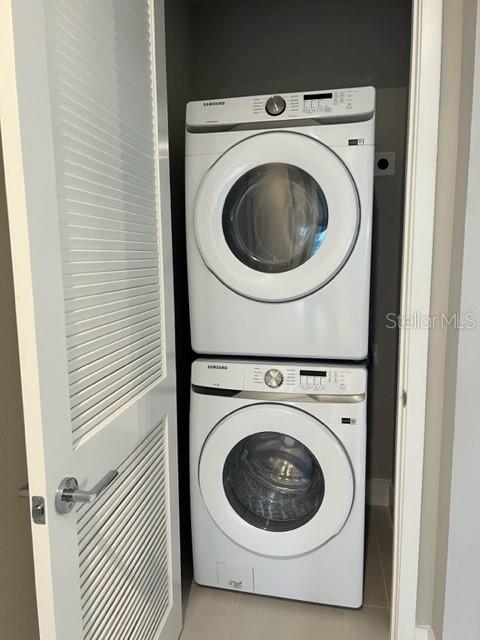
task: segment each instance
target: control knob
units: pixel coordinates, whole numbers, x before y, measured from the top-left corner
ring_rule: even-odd
[[[284,377],[281,371],[277,369],[270,369],[265,373],[264,380],[266,385],[272,388],[277,388],[281,386],[283,382]]]
[[[272,116],[276,116],[280,115],[286,110],[286,104],[285,99],[278,95],[276,95],[269,98],[266,103],[265,108],[267,113]]]

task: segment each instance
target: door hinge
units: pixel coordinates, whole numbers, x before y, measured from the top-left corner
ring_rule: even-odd
[[[407,403],[407,394],[406,390],[403,390],[401,396],[402,406],[405,407]]]
[[[31,496],[31,513],[34,524],[46,524],[45,507],[45,499],[41,496]],[[18,493],[20,497],[30,498],[29,488],[27,484],[19,489]]]

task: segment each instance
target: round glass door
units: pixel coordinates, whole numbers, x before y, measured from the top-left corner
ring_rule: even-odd
[[[353,251],[360,226],[360,201],[355,183],[345,163],[336,152],[315,139],[298,133],[282,131],[270,132],[249,136],[224,152],[206,172],[195,195],[193,229],[198,249],[206,265],[219,280],[235,292],[252,299],[270,302],[282,302],[306,296],[324,286],[337,275]]]
[[[230,452],[226,460],[223,472],[223,484],[228,501],[240,517],[250,524],[261,529],[280,532],[290,531],[303,525],[314,517],[321,505],[324,497],[325,485],[322,469],[310,450],[300,442],[285,434],[273,432],[262,432],[244,438]]]
[[[227,195],[223,209],[222,223],[225,239],[231,251],[242,263],[255,270],[266,273],[282,273],[296,268],[315,255],[324,240],[328,224],[328,208],[324,193],[314,178],[301,168],[289,164],[279,163],[268,163],[256,167],[243,174],[235,183]]]
[[[256,553],[281,557],[299,555],[322,545],[341,530],[349,515],[354,495],[354,479],[349,458],[342,444],[328,427],[309,413],[282,403],[256,403],[234,410],[215,425],[205,441],[198,463],[198,481],[202,498],[213,520],[224,533],[238,544]]]

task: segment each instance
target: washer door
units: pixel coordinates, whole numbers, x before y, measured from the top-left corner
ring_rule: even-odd
[[[199,484],[203,499],[212,518],[223,532],[236,543],[254,552],[271,556],[294,556],[308,552],[322,545],[341,531],[350,513],[354,495],[354,479],[349,459],[341,443],[325,425],[309,414],[288,405],[264,403],[251,405],[233,412],[216,425],[205,442],[199,461]]]
[[[194,216],[195,235],[200,252],[208,268],[227,286],[244,296],[264,301],[279,302],[298,298],[310,294],[333,278],[346,262],[355,244],[360,221],[360,209],[357,191],[352,177],[345,165],[333,151],[321,143],[303,134],[282,131],[258,134],[244,140],[225,152],[205,175],[197,194]]]

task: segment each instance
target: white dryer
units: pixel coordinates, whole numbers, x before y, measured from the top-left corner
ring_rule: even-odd
[[[193,363],[192,376],[190,436],[191,506],[195,581],[203,585],[354,608],[362,606],[363,593],[367,369],[360,366],[330,366],[311,362],[303,364],[200,360]]]
[[[186,214],[189,291],[193,350],[199,353],[362,360],[368,352],[369,298],[373,183],[375,90],[371,87],[309,93],[237,98],[188,103],[186,121]]]

